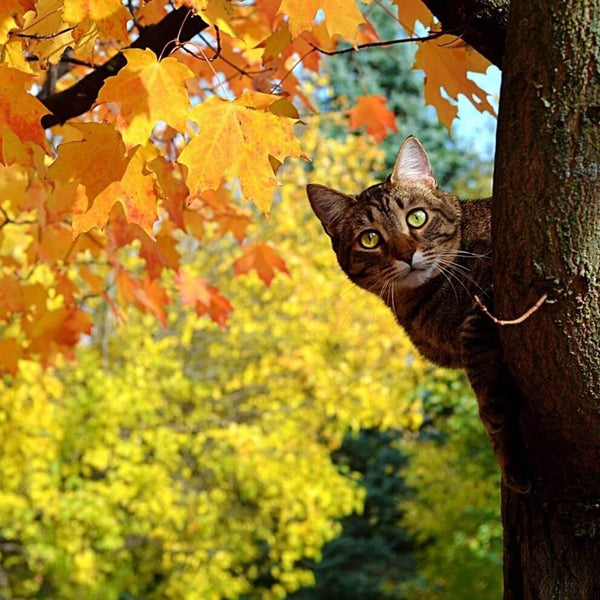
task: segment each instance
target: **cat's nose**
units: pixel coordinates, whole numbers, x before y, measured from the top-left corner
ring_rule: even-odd
[[[414,255],[414,250],[412,249],[407,249],[405,250],[397,253],[395,258],[406,263],[412,268],[412,263]]]

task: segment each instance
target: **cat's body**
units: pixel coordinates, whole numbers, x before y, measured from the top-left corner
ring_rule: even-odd
[[[502,353],[494,324],[475,308],[474,295],[492,305],[491,238],[491,199],[461,201],[437,188],[426,153],[415,137],[404,141],[392,173],[385,182],[372,186],[354,197],[320,185],[310,184],[307,189],[311,205],[331,239],[340,266],[355,284],[380,296],[389,307],[415,346],[425,358],[443,367],[465,368],[479,401],[481,415],[499,460],[507,483],[519,491],[527,491],[529,484],[524,451],[517,425],[518,392],[502,363]]]

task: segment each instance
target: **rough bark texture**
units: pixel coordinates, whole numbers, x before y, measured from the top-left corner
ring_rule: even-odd
[[[524,396],[521,424],[532,467],[533,491],[524,497],[503,489],[503,517],[505,536],[505,599],[600,600],[600,0],[512,0],[504,60],[504,76],[500,103],[493,214],[495,288],[496,310],[503,319],[519,316],[546,291],[555,303],[545,305],[522,324],[500,328],[505,358]]]
[[[509,0],[424,0],[424,2],[433,13],[441,22],[443,29],[453,30],[495,65],[501,69],[508,18]]]

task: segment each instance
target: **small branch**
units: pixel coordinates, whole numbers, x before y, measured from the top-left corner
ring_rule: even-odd
[[[0,230],[9,224],[14,225],[26,225],[37,224],[37,220],[15,220],[10,217],[4,208],[0,207],[0,213],[5,220],[0,224]]]
[[[203,34],[199,34],[199,38],[215,53],[213,60],[218,56],[218,58],[234,69],[237,70],[240,75],[245,76],[250,78],[254,75],[261,73],[263,71],[248,71],[242,68],[237,65],[232,61],[228,59],[223,55],[219,49],[214,48],[210,42]]]
[[[505,320],[499,319],[492,314],[477,295],[474,296],[474,300],[481,310],[495,323],[501,326],[518,324],[523,322],[539,309],[548,298],[548,294],[544,293],[535,304],[519,317],[512,320]]]
[[[436,39],[445,35],[454,35],[458,37],[459,29],[447,30],[436,31],[426,36],[406,38],[360,44],[354,47],[333,51],[327,51],[307,41],[308,45],[313,48],[300,57],[297,61],[273,88],[270,93],[274,93],[281,86],[283,82],[304,59],[314,52],[318,52],[322,54],[330,56],[355,52],[361,49],[365,49],[375,47],[383,47],[402,43],[421,42],[425,42]]]
[[[318,47],[310,42],[306,42],[313,48],[313,50],[329,56],[354,52],[366,48],[387,46],[404,43],[419,42],[425,42],[436,39],[445,35],[456,35],[459,31],[457,28],[452,30],[446,30],[436,31],[426,36],[397,39],[377,42],[372,42],[356,45],[358,46],[334,51],[328,51]]]
[[[54,33],[48,34],[35,34],[15,33],[14,35],[17,37],[39,40],[48,39],[52,39],[57,37],[63,34],[74,30],[77,26],[71,26],[73,27],[66,28],[60,31]]]
[[[196,59],[205,61],[206,62],[212,62],[219,58],[222,50],[220,36],[220,30],[215,25],[217,46],[216,50],[210,46],[209,46],[214,53],[212,57],[208,57],[201,46],[195,42],[189,41],[181,43],[177,42],[176,49],[181,49]],[[199,55],[188,49],[187,46],[192,46],[201,54]]]
[[[46,97],[39,98],[52,113],[44,116],[41,120],[42,127],[47,128],[64,123],[68,120],[89,110],[93,105],[106,78],[116,75],[126,64],[125,55],[119,52],[105,63],[93,70],[72,86],[66,89]],[[188,16],[188,9],[181,7],[167,14],[160,22],[146,27],[141,31],[139,37],[131,44],[130,48],[149,48],[158,56],[162,53],[168,56],[173,48],[175,35],[180,43],[190,39],[199,33],[208,26],[198,15]]]

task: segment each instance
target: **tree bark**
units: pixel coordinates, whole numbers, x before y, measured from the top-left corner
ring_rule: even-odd
[[[600,600],[600,0],[512,0],[503,64],[504,68],[500,105],[494,190],[493,231],[496,310],[503,319],[519,316],[545,293],[552,299],[520,325],[500,327],[506,362],[523,394],[521,425],[532,470],[533,490],[525,496],[503,489],[503,520],[505,540],[505,599]]]
[[[508,19],[509,0],[424,0],[425,4],[440,21],[443,29],[456,31],[465,41],[498,67],[502,69],[502,63]]]

